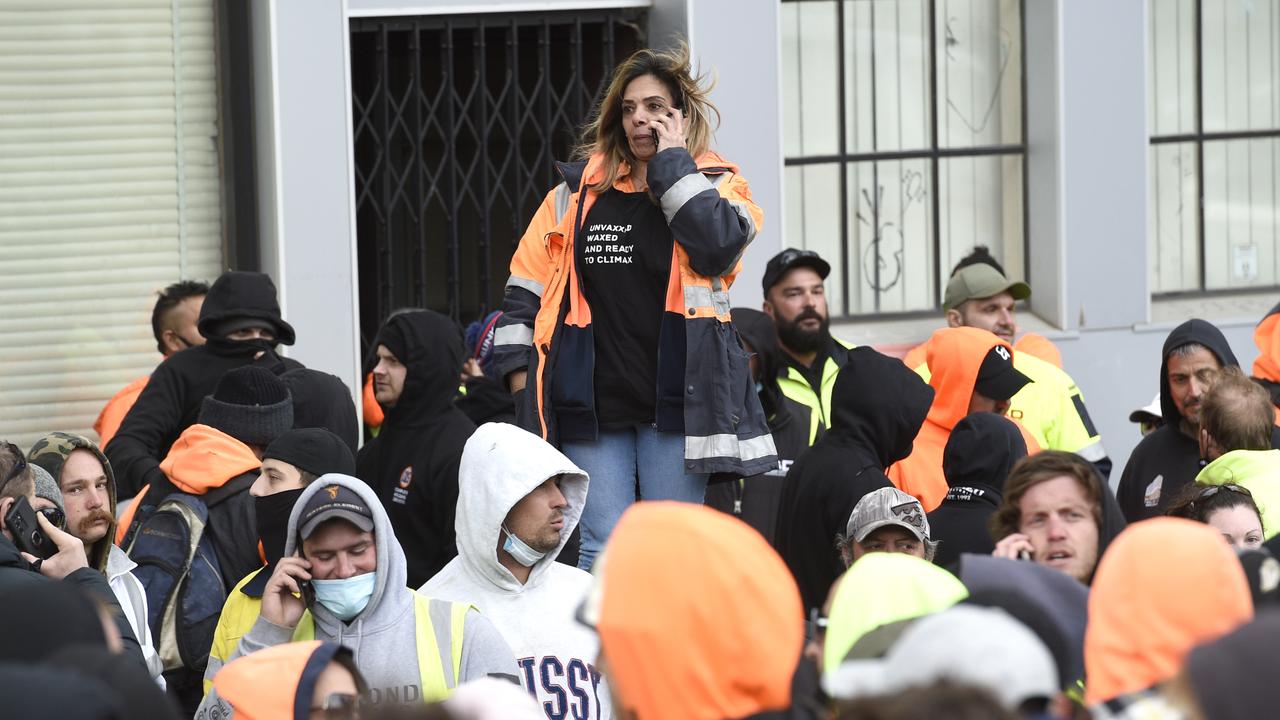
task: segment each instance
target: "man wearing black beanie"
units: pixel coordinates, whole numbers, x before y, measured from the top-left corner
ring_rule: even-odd
[[[144,485],[156,483],[162,474],[158,463],[183,431],[197,421],[204,400],[228,370],[253,364],[278,374],[303,366],[295,361],[276,355],[276,344],[293,345],[296,336],[293,329],[281,316],[274,283],[262,272],[226,272],[213,283],[201,307],[197,328],[207,343],[169,356],[155,369],[149,382],[121,424],[120,429],[104,449],[116,473],[121,496],[132,496]]]
[[[204,693],[208,694],[214,676],[235,650],[241,637],[252,627],[259,615],[263,592],[276,564],[283,555],[290,514],[303,489],[319,476],[330,473],[354,475],[355,460],[345,441],[326,429],[317,428],[292,429],[280,435],[266,449],[263,455],[261,472],[249,490],[254,506],[256,524],[267,565],[243,578],[229,594],[215,630],[203,684]]]

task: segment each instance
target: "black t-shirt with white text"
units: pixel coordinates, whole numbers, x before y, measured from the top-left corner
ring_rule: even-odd
[[[654,421],[659,334],[672,261],[673,239],[662,211],[644,192],[626,193],[612,188],[598,197],[586,218],[576,244],[576,262],[582,278],[584,293],[591,307],[595,352],[595,391],[597,416],[600,429],[611,430]]]

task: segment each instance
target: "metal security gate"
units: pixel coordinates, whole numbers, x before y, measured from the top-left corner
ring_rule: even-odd
[[[367,342],[390,312],[402,307],[428,307],[467,323],[500,305],[511,253],[544,195],[555,183],[554,161],[568,159],[579,132],[617,63],[643,43],[643,14],[633,10],[361,19],[351,21],[351,37],[358,255],[362,333]]]

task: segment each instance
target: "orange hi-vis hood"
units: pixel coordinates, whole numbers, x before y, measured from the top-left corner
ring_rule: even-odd
[[[927,513],[937,509],[949,490],[942,468],[942,461],[947,441],[954,426],[968,414],[976,380],[983,360],[993,347],[1000,345],[1013,352],[1008,343],[988,331],[967,327],[937,329],[925,345],[926,361],[931,372],[929,383],[936,392],[927,417],[915,439],[912,455],[889,468],[886,474],[899,489],[919,499]],[[1019,424],[1029,455],[1039,451],[1041,447],[1026,430]]]
[[[758,532],[733,517],[699,505],[659,501],[634,504],[623,514],[597,564],[599,603],[598,632],[615,703],[641,720],[726,720],[790,707],[792,681],[803,645],[803,611],[797,586],[782,560]]]
[[[1218,531],[1206,525],[1183,519],[1162,517],[1131,525],[1116,538],[1103,555],[1092,585],[1089,601],[1089,619],[1085,637],[1086,701],[1089,706],[1146,688],[1175,676],[1192,648],[1225,635],[1251,619],[1254,614],[1250,590],[1239,560]]]
[[[239,658],[223,667],[214,678],[210,696],[202,706],[210,711],[207,717],[233,717],[237,720],[305,720],[311,716],[312,699],[318,677],[341,649],[337,644],[318,641],[304,641],[287,643],[267,648]]]
[[[1047,337],[1034,333],[1026,333],[1017,339],[1014,345],[1015,352],[1034,356],[1051,364],[1061,369],[1063,364],[1060,350]]]
[[[1255,329],[1254,336],[1254,342],[1260,352],[1253,365],[1252,374],[1255,378],[1280,383],[1280,304],[1271,309]]]
[[[1000,345],[1013,352],[1012,345],[987,331],[968,327],[940,329],[933,334],[927,344],[926,361],[931,372],[930,385],[935,389],[935,397],[926,421],[949,431],[968,414],[971,400],[981,364],[992,348]]]
[[[248,446],[226,434],[206,425],[196,424],[187,428],[174,443],[165,459],[160,464],[161,471],[182,492],[201,495],[221,486],[228,480],[259,468],[261,463]]]

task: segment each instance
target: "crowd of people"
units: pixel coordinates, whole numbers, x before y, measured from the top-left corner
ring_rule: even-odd
[[[833,338],[823,289],[832,267],[813,250],[784,249],[766,264],[762,310],[730,307],[728,290],[764,218],[737,166],[710,149],[715,110],[685,51],[641,51],[617,68],[578,151],[518,242],[502,307],[465,328],[429,309],[395,311],[370,342],[360,389],[280,353],[296,339],[266,274],[230,270],[208,285],[184,280],[160,292],[151,321],[162,362],[111,399],[94,425],[98,440],[54,427],[27,449],[0,440],[0,681],[6,717],[49,718],[636,720],[1079,718],[1255,719],[1280,701],[1265,669],[1280,634],[1280,450],[1280,312],[1265,317],[1255,333],[1261,356],[1247,375],[1220,330],[1200,319],[1177,326],[1163,345],[1157,403],[1134,414],[1144,436],[1111,486],[1112,461],[1054,345],[1017,327],[1016,309],[1031,293],[980,246],[958,263],[945,287],[943,328],[901,358]]]

